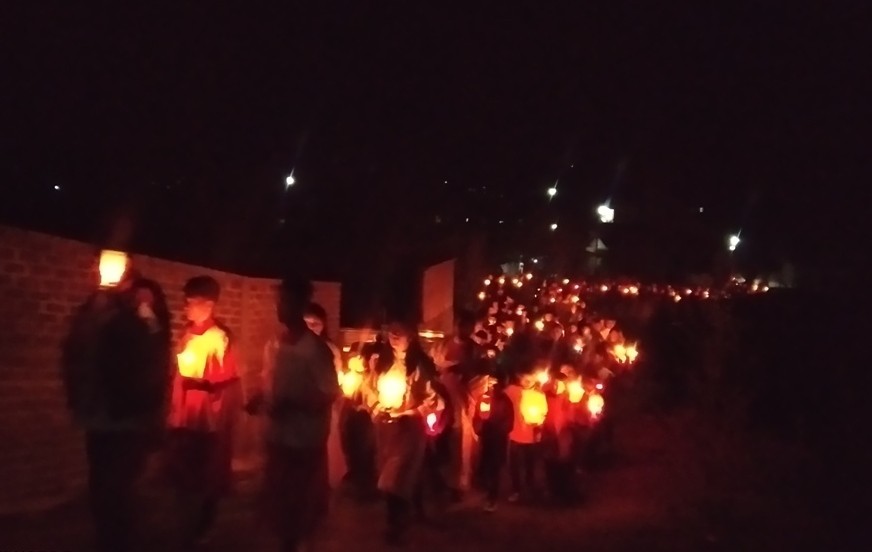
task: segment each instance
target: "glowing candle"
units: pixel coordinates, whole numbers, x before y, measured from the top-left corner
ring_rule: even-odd
[[[590,413],[593,418],[598,418],[602,414],[604,407],[604,401],[603,397],[599,394],[591,394],[588,399],[588,409]]]
[[[548,412],[547,400],[545,394],[540,391],[533,389],[523,389],[521,394],[520,407],[521,413],[524,420],[527,424],[541,426],[544,422]]]
[[[585,392],[581,381],[582,380],[579,379],[568,382],[567,387],[569,401],[574,404],[579,403],[582,399]]]
[[[108,288],[117,286],[120,282],[128,268],[128,258],[127,254],[119,251],[103,250],[101,254],[99,262],[100,284],[101,287]]]
[[[377,384],[377,389],[380,403],[383,408],[398,408],[402,406],[404,401],[407,385],[406,378],[399,374],[388,372],[379,377]]]

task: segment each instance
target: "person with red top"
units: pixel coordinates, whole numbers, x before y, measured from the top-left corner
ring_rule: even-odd
[[[184,545],[191,547],[203,540],[214,522],[219,499],[229,490],[232,477],[232,440],[234,423],[241,406],[241,388],[234,348],[229,331],[215,320],[214,311],[220,292],[220,284],[208,275],[190,279],[184,287],[187,327],[179,345],[168,420],[169,431],[168,470],[171,483],[179,494],[182,516]]]

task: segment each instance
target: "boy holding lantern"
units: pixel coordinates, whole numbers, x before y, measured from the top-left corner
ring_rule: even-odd
[[[537,388],[536,375],[529,366],[518,376],[518,382],[507,386],[505,393],[512,402],[514,415],[512,429],[509,435],[509,467],[512,491],[508,501],[517,502],[523,494],[533,494],[535,487],[535,474],[540,458],[541,427],[545,420],[548,410],[547,400],[543,392]]]
[[[180,344],[169,415],[170,441],[168,456],[168,470],[171,482],[179,493],[183,509],[183,527],[185,544],[191,546],[202,539],[214,523],[218,501],[229,489],[232,476],[232,437],[236,415],[241,405],[241,391],[235,354],[228,331],[220,326],[214,318],[214,309],[220,294],[220,285],[210,276],[200,276],[189,280],[184,286],[185,314],[188,324]]]

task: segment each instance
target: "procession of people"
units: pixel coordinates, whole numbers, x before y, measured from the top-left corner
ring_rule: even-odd
[[[253,388],[243,390],[237,345],[231,332],[214,315],[221,291],[218,282],[209,276],[194,277],[184,286],[186,330],[173,347],[169,311],[161,286],[140,276],[129,264],[109,278],[101,277],[101,287],[80,307],[65,345],[63,367],[70,408],[86,432],[90,496],[99,550],[125,551],[136,548],[134,488],[152,452],[161,450],[164,479],[177,497],[180,524],[179,545],[191,551],[208,539],[222,499],[232,487],[233,431],[241,416],[260,416],[266,421],[261,517],[288,552],[304,549],[311,543],[328,513],[331,493],[366,500],[377,498],[385,504],[384,538],[388,544],[401,545],[415,521],[425,521],[456,504],[479,500],[485,512],[494,512],[502,501],[524,505],[546,500],[567,507],[580,500],[578,478],[608,446],[611,430],[605,406],[616,383],[629,374],[639,352],[612,320],[588,311],[578,294],[546,282],[523,305],[518,278],[488,278],[478,311],[459,312],[453,334],[431,345],[420,339],[417,325],[400,319],[386,325],[376,340],[345,356],[326,336],[326,312],[312,301],[312,283],[297,277],[286,277],[278,288],[276,310],[282,331],[265,345],[263,368]]]

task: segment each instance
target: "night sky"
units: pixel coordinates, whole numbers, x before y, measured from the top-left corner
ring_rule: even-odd
[[[757,258],[815,258],[864,222],[870,85],[867,50],[858,38],[869,21],[859,3],[843,2],[839,11],[802,2],[750,3],[582,3],[568,11],[501,6],[496,9],[452,11],[440,3],[412,3],[376,10],[348,1],[341,9],[285,7],[277,11],[234,10],[212,2],[162,11],[151,3],[111,8],[4,8],[3,221],[101,242],[129,227],[130,247],[163,256],[251,272],[274,272],[277,258],[345,276],[383,244],[435,243],[435,236],[544,230],[553,222],[582,237],[594,221],[594,207],[605,200],[644,226],[697,217],[691,224],[718,236],[739,230]],[[559,192],[551,203],[544,192],[556,182]],[[297,184],[285,191],[285,178],[292,170]]]

